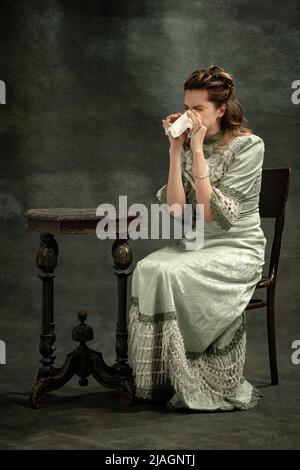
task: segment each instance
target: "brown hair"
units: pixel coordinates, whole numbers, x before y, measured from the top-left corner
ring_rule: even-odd
[[[223,132],[221,137],[216,145],[223,146],[233,138],[237,136],[251,134],[252,130],[249,128],[247,119],[244,116],[240,103],[233,93],[234,85],[234,80],[233,76],[220,67],[215,65],[211,65],[206,68],[194,71],[184,82],[184,90],[205,89],[208,93],[208,100],[214,103],[216,108],[219,108],[224,102],[226,105],[226,110],[221,119],[221,128]],[[189,139],[186,137],[184,144],[185,148],[189,146]]]

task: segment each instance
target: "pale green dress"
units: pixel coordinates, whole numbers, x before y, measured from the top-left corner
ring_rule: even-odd
[[[129,359],[133,372],[136,397],[163,401],[169,409],[218,410],[248,409],[254,407],[262,396],[261,392],[247,381],[243,375],[246,349],[246,307],[262,274],[265,257],[266,239],[262,230],[258,206],[264,153],[264,141],[255,134],[236,137],[223,147],[216,146],[223,130],[204,140],[203,149],[212,188],[211,207],[216,219],[204,223],[204,246],[199,250],[185,250],[185,236],[180,240],[168,240],[167,245],[138,261],[132,275],[130,306],[128,317]],[[186,202],[193,204],[193,213],[195,213],[196,196],[192,165],[192,150],[183,148],[181,153],[182,179],[186,195]],[[159,202],[166,203],[166,184],[155,193]]]

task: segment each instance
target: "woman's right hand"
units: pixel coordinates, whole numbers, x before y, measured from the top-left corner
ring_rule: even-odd
[[[170,134],[166,134],[169,139],[170,147],[171,150],[180,149],[182,148],[186,135],[186,131],[179,136],[175,138],[173,138]],[[178,113],[171,114],[166,117],[167,118],[162,120],[162,125],[164,129],[168,129],[172,123],[176,121],[182,114],[181,112]]]

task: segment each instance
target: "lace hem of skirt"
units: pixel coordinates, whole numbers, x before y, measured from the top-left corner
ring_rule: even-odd
[[[182,395],[187,403],[201,401],[208,407],[222,409],[248,409],[254,407],[262,396],[259,390],[253,387],[250,400],[243,402],[233,399],[244,381],[243,370],[245,361],[246,341],[245,316],[243,319],[233,338],[225,348],[219,349],[212,346],[203,352],[190,355],[185,351],[183,339],[177,323],[176,312],[167,312],[175,314],[165,317],[160,313],[160,322],[156,316],[155,321],[149,321],[151,317],[147,316],[146,322],[138,308],[138,298],[133,296],[129,312],[128,330],[129,348],[128,346],[129,361],[133,369],[135,396],[148,399],[156,399],[161,393],[174,391]]]

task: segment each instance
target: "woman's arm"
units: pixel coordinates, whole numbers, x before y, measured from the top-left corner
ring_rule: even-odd
[[[170,162],[169,163],[169,171],[167,187],[167,201],[168,207],[175,203],[179,203],[182,209],[175,209],[170,211],[170,215],[174,217],[181,216],[183,212],[186,201],[186,197],[184,189],[182,180],[181,157],[181,148],[170,148],[169,151]]]
[[[203,204],[204,208],[203,218],[204,222],[212,220],[215,218],[211,206],[211,197],[213,190],[208,175],[208,167],[204,156],[203,147],[204,136],[206,135],[207,127],[203,125],[200,113],[194,110],[190,111],[187,111],[188,116],[192,119],[194,125],[191,134],[190,144],[193,155],[193,167],[195,186],[196,203]],[[207,174],[207,178],[199,178],[196,176],[203,176]]]
[[[197,203],[204,204],[204,221],[212,220],[215,218],[211,206],[210,202],[211,196],[213,190],[208,177],[201,179],[198,178],[194,175],[201,176],[207,174],[208,170],[206,161],[204,155],[203,150],[199,149],[199,150],[193,152],[193,166],[195,185],[195,191],[196,195]]]

